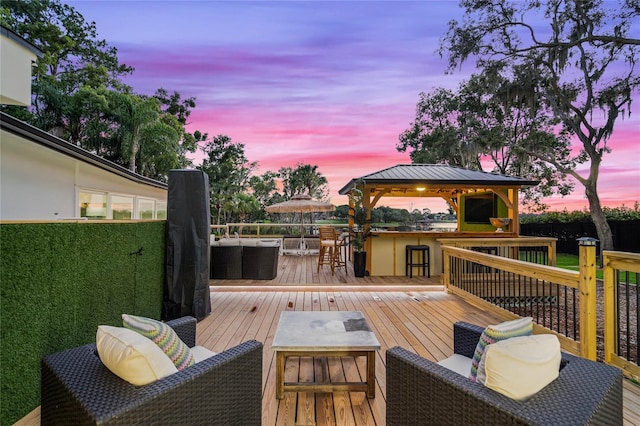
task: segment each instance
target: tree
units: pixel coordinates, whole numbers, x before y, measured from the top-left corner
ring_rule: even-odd
[[[197,150],[199,142],[204,142],[208,137],[207,133],[202,133],[197,130],[192,133],[187,132],[185,128],[188,124],[188,120],[192,109],[196,107],[196,99],[193,97],[182,99],[181,95],[175,91],[170,95],[165,89],[161,88],[156,91],[154,96],[160,103],[162,114],[174,117],[179,126],[181,135],[179,143],[177,147],[178,163],[178,168],[186,168],[192,165],[192,162],[186,157],[186,153],[192,153]]]
[[[233,142],[227,135],[217,135],[201,149],[206,157],[198,168],[206,173],[209,177],[210,193],[212,208],[212,214],[216,219],[216,225],[226,221],[234,209],[235,200],[239,195],[247,191],[252,170],[256,168],[257,164],[248,160],[244,151],[244,144]]]
[[[482,170],[488,166],[491,171],[505,175],[522,176],[541,181],[539,185],[523,191],[525,196],[522,200],[533,210],[542,210],[547,207],[540,200],[555,193],[567,194],[574,186],[566,180],[566,174],[527,154],[529,145],[536,145],[539,152],[568,152],[569,141],[564,133],[554,134],[553,127],[557,125],[557,120],[544,113],[541,103],[522,94],[516,98],[513,94],[529,81],[529,76],[518,67],[512,81],[504,76],[502,67],[488,67],[461,84],[457,92],[439,88],[428,94],[422,93],[416,109],[416,118],[409,129],[401,134],[397,148],[400,153],[412,148],[410,155],[414,163],[441,163],[474,170]]]
[[[527,154],[551,165],[561,172],[571,176],[584,187],[591,214],[603,249],[613,249],[612,234],[606,221],[598,195],[597,184],[603,155],[612,149],[607,144],[619,116],[629,115],[632,98],[640,86],[640,78],[635,70],[640,40],[627,37],[639,23],[640,3],[636,0],[620,1],[614,9],[606,10],[602,1],[550,0],[542,4],[538,2],[506,2],[502,0],[464,0],[460,3],[465,10],[463,24],[451,20],[447,33],[441,43],[440,52],[449,58],[449,72],[473,56],[479,69],[493,66],[497,63],[512,67],[521,66],[527,69],[532,83],[521,89],[550,108],[561,121],[563,126],[580,144],[579,153],[558,156],[546,151],[540,153],[534,143],[530,145]],[[577,172],[574,165],[586,159],[589,164],[589,171],[586,177]],[[539,26],[543,15],[548,26]]]
[[[322,174],[318,172],[318,166],[314,165],[298,163],[295,168],[287,167],[283,167],[279,169],[278,174],[282,180],[283,188],[283,194],[285,199],[290,199],[293,195],[308,194],[313,198],[320,199],[326,198],[328,192],[327,187],[327,180]]]
[[[260,213],[255,219],[261,220],[267,217],[266,211],[264,210],[266,206],[278,203],[284,200],[282,196],[278,191],[277,186],[277,181],[278,175],[276,172],[268,171],[259,176],[251,176],[249,180],[249,185],[253,195],[257,201],[260,207]]]
[[[467,142],[458,122],[460,106],[460,98],[451,91],[440,88],[429,94],[421,93],[416,109],[416,118],[411,127],[400,135],[400,141],[396,147],[398,151],[404,152],[411,147],[410,157],[413,163],[423,163],[427,164],[444,163],[454,166],[476,170],[481,170],[479,155],[482,151]]]
[[[124,159],[128,161],[128,167],[132,172],[137,172],[136,161],[140,151],[142,143],[146,140],[145,136],[152,134],[157,136],[157,128],[154,129],[160,118],[160,112],[159,105],[156,99],[150,98],[143,98],[138,96],[126,94],[120,94],[117,99],[115,115],[119,124],[118,132],[122,142],[122,154]]]
[[[61,3],[57,0],[44,0],[22,1],[3,1],[0,10],[2,24],[33,44],[43,52],[43,56],[38,60],[34,71],[33,100],[33,114],[39,119],[35,122],[44,130],[49,131],[59,136],[66,136],[68,122],[64,106],[66,97],[73,96],[85,85],[98,91],[102,89],[121,89],[125,87],[119,78],[132,72],[133,68],[119,63],[116,48],[108,46],[105,40],[98,39],[95,22],[88,23],[73,7]],[[78,125],[81,121],[77,119],[74,124]],[[84,97],[86,107],[87,97]]]
[[[241,223],[246,221],[253,222],[253,218],[259,214],[260,206],[256,198],[252,195],[244,193],[238,193],[235,197],[228,199],[225,208],[229,215],[231,220],[227,222],[239,222]],[[242,228],[241,226],[238,232],[242,234]]]
[[[185,153],[196,151],[198,141],[205,140],[207,136],[197,131],[192,134],[185,131],[186,121],[195,105],[195,98],[182,99],[179,93],[168,94],[167,90],[159,89],[153,98],[136,94],[120,80],[122,76],[133,72],[133,68],[119,63],[116,49],[98,38],[95,22],[89,23],[72,7],[55,0],[36,0],[32,1],[5,1],[0,8],[2,23],[41,49],[45,55],[38,60],[33,83],[33,107],[31,112],[23,107],[7,106],[2,108],[7,112],[63,139],[146,176],[166,181],[168,169],[192,165]]]

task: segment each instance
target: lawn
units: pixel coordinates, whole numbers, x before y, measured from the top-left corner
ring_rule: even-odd
[[[556,266],[562,268],[577,271],[579,263],[577,255],[566,254],[558,253],[556,259]],[[638,274],[632,273],[628,273],[629,284],[636,284],[638,279]],[[626,282],[627,278],[627,274],[621,270],[619,280],[621,282]],[[597,269],[596,274],[598,279],[603,279],[603,269]]]

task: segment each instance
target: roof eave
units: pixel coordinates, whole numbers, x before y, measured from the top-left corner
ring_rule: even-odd
[[[3,112],[0,112],[0,128],[9,132],[56,151],[123,177],[135,182],[152,186],[163,189],[168,189],[167,184],[138,174],[112,162],[46,132]]]

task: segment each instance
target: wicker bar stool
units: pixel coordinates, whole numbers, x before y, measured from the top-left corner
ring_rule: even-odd
[[[425,271],[427,277],[430,277],[430,249],[428,245],[407,245],[405,248],[406,263],[405,270],[405,275],[413,278],[413,268],[418,267],[422,267],[422,275],[425,276]],[[414,257],[414,252],[418,253],[417,263],[414,263],[413,259]]]

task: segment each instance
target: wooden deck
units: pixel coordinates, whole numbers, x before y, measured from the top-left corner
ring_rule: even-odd
[[[318,275],[314,256],[281,256],[278,277],[271,281],[211,281],[212,313],[197,325],[197,343],[216,352],[220,352],[244,341],[254,339],[264,343],[263,371],[263,412],[262,425],[385,425],[385,350],[398,344],[431,360],[440,360],[452,354],[452,323],[462,320],[478,324],[495,323],[501,321],[490,313],[482,311],[457,296],[444,293],[438,279],[394,277],[369,277],[357,279],[352,276],[352,268],[345,277],[344,271],[332,276],[328,266]],[[363,392],[308,393],[285,393],[285,399],[275,399],[275,358],[271,345],[280,314],[283,310],[357,310],[363,312],[382,347],[376,358],[376,397],[368,400]],[[329,358],[328,363],[329,376],[336,381],[359,381],[366,369],[363,358]],[[320,361],[309,358],[290,358],[287,363],[285,373],[286,380],[310,381],[318,374],[322,374]],[[624,409],[625,425],[640,425],[640,388],[625,381],[624,390]],[[39,407],[20,421],[20,425],[39,425]]]
[[[226,291],[220,287],[212,290],[212,314],[198,324],[198,343],[218,352],[248,339],[254,339],[264,342],[263,375],[263,425],[385,425],[385,350],[400,344],[434,361],[444,358],[452,353],[452,323],[460,319],[480,324],[496,322],[495,318],[474,308],[459,298],[442,292],[419,289],[412,291],[398,291],[391,288],[382,288],[378,291]],[[285,393],[285,399],[275,399],[275,358],[271,345],[280,314],[283,310],[357,310],[363,312],[381,345],[376,361],[376,398],[368,400],[363,392],[308,393]],[[366,374],[365,358],[330,358],[328,364],[329,376],[336,381],[360,381]],[[321,373],[321,363],[311,358],[290,358],[286,364],[285,375],[287,381],[309,381]]]
[[[298,286],[302,285],[311,286],[355,286],[359,287],[371,285],[394,285],[404,286],[427,285],[440,285],[440,276],[428,278],[415,275],[411,278],[403,276],[368,277],[356,278],[353,274],[353,266],[348,262],[346,274],[344,268],[336,269],[333,276],[329,266],[322,266],[318,273],[317,260],[317,255],[280,255],[279,260],[277,277],[273,280],[211,280],[210,285],[215,286],[271,286]]]

